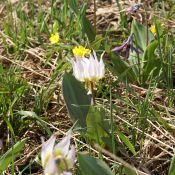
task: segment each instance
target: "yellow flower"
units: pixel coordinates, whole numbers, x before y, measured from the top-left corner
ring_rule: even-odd
[[[91,50],[89,49],[87,49],[82,46],[77,46],[79,47],[74,47],[73,50],[72,50],[75,57],[78,57],[82,58],[89,55],[91,52]]]
[[[153,34],[155,35],[156,33],[156,29],[155,25],[151,25],[151,29],[150,29]]]
[[[60,36],[59,38],[59,33],[58,32],[54,34],[51,34],[51,37],[49,39],[51,43],[51,44],[55,44],[59,42]]]

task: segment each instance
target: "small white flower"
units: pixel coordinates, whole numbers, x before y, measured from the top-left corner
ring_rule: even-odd
[[[104,77],[105,72],[105,68],[104,63],[102,58],[103,54],[101,57],[99,62],[98,60],[95,52],[92,53],[94,54],[90,54],[89,58],[83,57],[85,58],[78,58],[78,56],[75,60],[73,59],[69,59],[70,63],[71,62],[73,69],[73,73],[76,79],[82,82],[88,83],[86,82],[98,83],[98,81]]]
[[[41,159],[42,165],[44,169],[44,174],[47,175],[61,175],[68,174],[66,175],[72,174],[68,172],[70,168],[72,168],[74,164],[75,160],[75,149],[72,145],[71,149],[70,146],[71,133],[69,132],[67,136],[65,136],[56,146],[55,143],[56,138],[54,135],[47,141],[42,143]]]

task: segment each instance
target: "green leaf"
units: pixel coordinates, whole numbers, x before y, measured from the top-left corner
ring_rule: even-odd
[[[127,137],[122,133],[118,130],[116,130],[116,131],[120,138],[128,148],[133,154],[134,155],[136,155],[137,154],[134,147]]]
[[[4,72],[2,64],[0,64],[0,74],[2,74]]]
[[[57,20],[55,20],[53,24],[53,33],[59,32],[58,31],[58,29],[59,25]]]
[[[82,128],[85,128],[86,126],[86,119],[90,104],[91,104],[91,99],[89,95],[87,95],[87,92],[81,83],[77,80],[71,74],[67,73],[65,73],[63,78],[62,87],[63,96],[68,110],[70,116],[73,121],[78,123]]]
[[[157,122],[168,131],[171,132],[173,132],[173,129],[168,122],[164,119],[162,117],[160,114],[160,112],[159,114],[156,110],[152,109],[153,110],[149,109],[149,112],[156,118],[154,120]],[[161,110],[160,108],[159,110]],[[168,117],[168,114],[167,115]]]
[[[95,36],[94,29],[91,23],[86,17],[87,16],[83,16],[81,21],[82,25],[82,30],[84,34],[86,34],[90,42],[94,41],[95,40]]]
[[[73,10],[75,14],[78,14],[79,12],[77,0],[69,0],[69,4],[72,10]]]
[[[109,65],[108,66],[110,67],[112,72],[117,75],[119,79],[121,79],[125,84],[126,80],[128,80],[126,81],[132,82],[136,80],[137,78],[135,74],[132,69],[132,66],[131,66],[126,62],[119,57],[121,56],[114,54],[116,53],[110,53],[110,55],[109,55],[112,61],[113,65],[113,67]]]
[[[78,4],[77,0],[69,0],[69,4],[72,10],[73,10],[77,17],[79,16],[80,18],[81,16],[80,20],[83,34],[86,34],[90,42],[91,42],[95,40],[95,36],[94,29],[91,23],[86,17],[86,15],[87,3],[83,3],[82,8],[81,6],[81,10],[79,10],[78,5]]]
[[[155,57],[155,52],[154,54],[156,47],[157,49],[158,43],[158,41],[156,40],[154,41],[148,45],[145,51],[145,55],[144,56],[145,60],[149,59],[153,59],[151,58]]]
[[[27,117],[30,117],[36,120],[39,125],[44,129],[45,129],[48,134],[51,135],[52,135],[52,133],[49,128],[39,116],[37,116],[35,112],[29,111],[19,111],[18,113],[21,115],[23,115],[23,119]]]
[[[87,155],[79,154],[78,155],[78,159],[80,167],[81,170],[83,175],[113,175],[112,171],[110,169],[103,161],[93,157]]]
[[[175,156],[174,156],[171,162],[168,175],[175,175]]]
[[[137,175],[138,173],[137,172],[133,170],[128,168],[129,167],[124,166],[124,168],[122,165],[122,174],[125,175]]]
[[[155,21],[156,33],[158,32],[159,37],[162,37],[163,33],[162,22],[157,20]]]
[[[23,149],[27,139],[25,139],[27,138],[23,139],[20,141],[19,141],[11,148],[0,158],[0,172],[1,172],[5,171],[8,166],[9,166],[12,161],[14,161],[17,156]]]
[[[12,126],[10,122],[6,116],[3,116],[3,118],[7,125],[9,129],[13,136],[15,136],[15,134]]]
[[[142,51],[146,51],[145,50],[147,46],[147,44],[149,44],[154,38],[153,34],[149,31],[147,33],[147,27],[141,24],[135,20],[133,20],[131,30],[131,34],[134,34],[135,40],[137,47],[139,47]]]
[[[144,63],[143,70],[143,81],[148,81],[148,78],[152,70],[155,69],[153,75],[153,76],[157,76],[158,75],[161,68],[160,59],[157,58],[155,54],[155,51],[158,45],[158,43],[156,39],[155,41],[154,41],[148,45],[145,51],[143,59]]]
[[[102,36],[103,35],[96,35],[95,40],[91,43],[91,47],[95,50],[99,50],[100,47],[102,42],[104,39]]]
[[[135,47],[140,49],[143,52],[139,54],[139,59],[137,53],[133,52],[130,51],[130,54],[128,59],[131,65],[135,65],[132,68],[135,73],[137,76],[137,77],[141,76],[139,74],[139,70],[142,70],[144,64],[143,57],[145,51],[147,46],[153,39],[153,34],[149,31],[147,31],[147,27],[143,25],[135,20],[133,20],[131,30],[131,34],[135,35],[134,36],[134,43]]]
[[[137,20],[133,20],[132,24],[131,33],[132,34],[134,35],[134,43],[135,47],[140,49],[143,52],[138,54],[137,53],[130,51],[130,54],[128,60],[129,61],[131,65],[135,65],[132,67],[134,73],[135,73],[138,78],[137,81],[142,85],[149,81],[150,78],[156,76],[157,76],[159,70],[160,65],[154,53],[155,49],[156,49],[158,44],[157,41],[154,41],[155,39],[153,35],[150,31],[150,29],[136,21]],[[151,71],[153,75],[151,76]],[[157,67],[158,65],[158,69]]]
[[[87,133],[86,135],[90,138],[94,140],[99,144],[103,144],[104,143],[102,139],[108,136],[105,130],[104,131],[105,126],[104,126],[105,124],[103,118],[103,113],[96,108],[92,106],[91,106],[88,113],[86,121],[87,123]]]

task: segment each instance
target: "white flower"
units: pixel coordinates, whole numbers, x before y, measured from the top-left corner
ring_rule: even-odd
[[[44,174],[47,175],[58,175],[63,174],[63,175],[67,173],[68,174],[72,174],[68,172],[70,168],[72,168],[74,164],[75,160],[75,149],[72,145],[71,149],[70,146],[71,133],[69,132],[67,136],[62,139],[56,146],[55,145],[54,147],[56,138],[54,135],[47,141],[42,143],[41,158],[42,165],[44,169]]]
[[[104,77],[105,72],[105,68],[104,63],[102,58],[103,54],[101,57],[99,62],[98,60],[95,52],[92,53],[94,54],[90,54],[89,58],[83,57],[85,58],[81,58],[77,57],[74,61],[74,59],[69,59],[70,63],[71,62],[73,69],[73,73],[76,79],[82,82],[88,83],[86,82],[98,83],[98,81]]]

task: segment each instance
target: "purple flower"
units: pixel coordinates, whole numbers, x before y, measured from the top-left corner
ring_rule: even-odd
[[[140,3],[132,5],[130,8],[128,8],[127,12],[133,14],[131,13],[136,13],[140,8],[142,5],[142,3]]]
[[[127,58],[129,57],[129,53],[130,49],[132,52],[136,52],[137,54],[141,53],[141,50],[140,49],[135,47],[134,44],[134,36],[132,33],[125,42],[124,40],[124,43],[120,46],[116,47],[113,49],[111,50],[117,53],[119,53],[123,51],[124,49],[126,54],[125,57]]]

